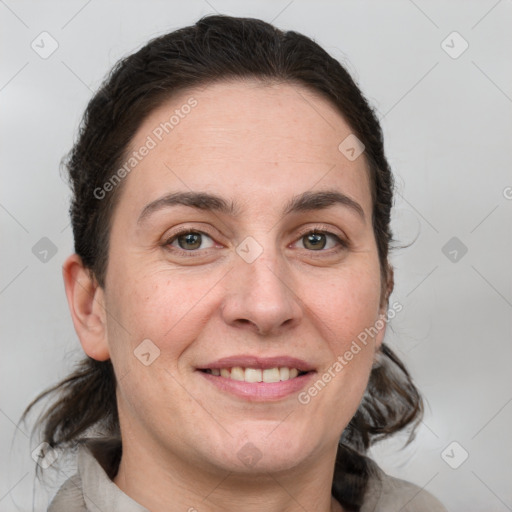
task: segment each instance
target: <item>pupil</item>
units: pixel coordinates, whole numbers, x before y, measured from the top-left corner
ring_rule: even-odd
[[[313,248],[319,248],[317,247],[324,248],[325,246],[325,239],[324,234],[318,233],[314,233],[307,236],[307,243],[308,243],[312,244]]]
[[[182,249],[195,249],[199,247],[201,243],[201,235],[196,233],[187,233],[187,234],[180,236],[178,240],[179,244]],[[183,238],[185,240],[185,244],[189,245],[185,248],[182,243]],[[191,248],[190,245],[194,245]]]

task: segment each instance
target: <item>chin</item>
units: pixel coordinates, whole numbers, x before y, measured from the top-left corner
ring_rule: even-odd
[[[213,463],[218,467],[230,472],[244,474],[271,473],[290,470],[302,463],[314,453],[315,448],[310,434],[306,439],[301,436],[286,435],[285,431],[278,435],[277,430],[269,435],[269,429],[262,435],[260,430],[254,435],[244,435],[243,438],[233,439],[225,445],[223,449],[219,449],[219,445],[212,447],[214,459]]]

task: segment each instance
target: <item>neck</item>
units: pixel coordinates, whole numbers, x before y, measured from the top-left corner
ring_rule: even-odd
[[[334,456],[319,463],[309,463],[306,471],[303,467],[284,472],[253,472],[243,474],[223,471],[218,468],[202,468],[155,446],[143,446],[125,443],[119,469],[113,481],[127,495],[152,512],[171,512],[175,511],[204,512],[222,512],[242,509],[246,512],[302,512],[306,510],[314,510],[318,512],[343,512],[343,508],[331,495],[331,489],[334,466]]]

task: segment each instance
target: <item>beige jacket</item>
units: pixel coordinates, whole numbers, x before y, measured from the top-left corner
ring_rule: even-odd
[[[77,473],[66,481],[59,490],[50,505],[47,512],[148,512],[148,510],[136,502],[117,487],[88,449],[82,447],[78,453],[77,462]],[[359,512],[448,512],[441,503],[432,495],[414,484],[389,476],[379,469],[379,476],[371,478],[368,483],[364,504]]]

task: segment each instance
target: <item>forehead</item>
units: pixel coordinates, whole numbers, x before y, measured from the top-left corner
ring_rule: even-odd
[[[339,149],[339,144],[351,135],[351,129],[336,108],[326,99],[302,86],[288,83],[264,84],[255,80],[245,80],[214,83],[203,87],[186,90],[171,98],[152,111],[139,128],[130,145],[127,156],[148,147],[123,185],[133,205],[145,200],[153,200],[164,192],[179,190],[214,190],[238,196],[242,199],[256,198],[258,190],[272,191],[272,197],[294,194],[318,186],[325,188],[340,187],[370,208],[367,166],[363,155],[352,162]]]

